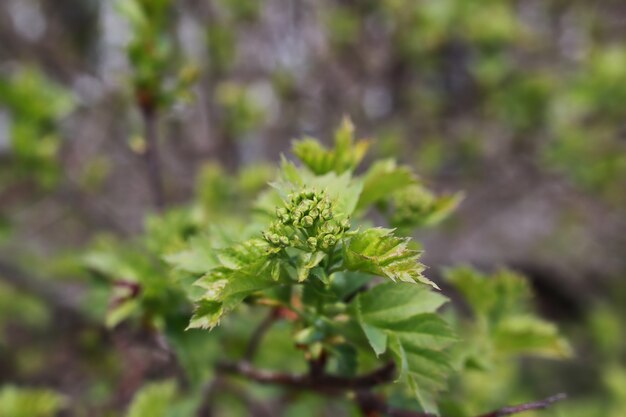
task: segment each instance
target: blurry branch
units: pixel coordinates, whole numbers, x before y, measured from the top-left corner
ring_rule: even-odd
[[[235,363],[223,362],[217,364],[217,370],[225,374],[239,375],[250,379],[257,382],[279,385],[298,390],[308,390],[331,395],[351,390],[365,389],[392,382],[395,375],[395,364],[391,362],[369,373],[354,377],[344,377],[326,374],[312,375],[308,373],[301,375],[277,372],[254,368],[249,363],[243,362]]]
[[[257,351],[264,336],[274,323],[275,321],[279,319],[279,309],[272,309],[268,315],[264,319],[255,330],[251,337],[246,349],[244,356],[244,362],[252,362]]]
[[[158,114],[156,108],[146,105],[142,105],[141,110],[144,124],[146,145],[145,156],[148,180],[150,184],[156,207],[160,209],[164,208],[165,204],[165,199],[163,183],[163,178],[161,168],[158,144],[158,132],[157,128],[158,118]]]
[[[71,288],[47,281],[29,274],[19,267],[7,261],[0,259],[0,280],[4,281],[16,289],[22,291],[38,298],[54,309],[60,312],[65,312],[85,320],[86,317],[80,306],[78,299]]]
[[[391,362],[369,373],[354,377],[344,377],[322,373],[310,373],[301,375],[277,372],[254,368],[246,361],[235,363],[225,362],[216,364],[217,371],[223,375],[229,374],[242,376],[259,383],[280,385],[290,389],[311,391],[324,395],[336,395],[355,390],[354,399],[364,416],[415,417],[437,417],[432,414],[422,412],[393,408],[382,396],[372,393],[371,389],[381,385],[393,382],[395,375],[395,364]],[[505,407],[477,417],[504,417],[532,410],[538,410],[548,408],[553,404],[566,398],[566,394],[559,394],[540,401]],[[219,373],[213,384],[220,384],[221,378]],[[206,392],[213,392],[215,387],[211,384]],[[198,414],[205,417],[211,414]],[[207,402],[211,402],[207,396]]]
[[[532,410],[538,410],[545,409],[549,407],[553,404],[557,402],[561,401],[567,398],[567,394],[562,393],[549,397],[543,400],[507,407],[484,414],[478,417],[501,417],[508,416]]]
[[[364,416],[376,416],[385,415],[391,417],[436,417],[435,415],[427,413],[408,410],[397,409],[391,406],[381,397],[376,395],[369,391],[359,391],[356,395],[356,401],[360,409]],[[532,410],[546,409],[553,404],[566,398],[566,394],[559,394],[540,401],[533,402],[502,408],[477,417],[504,417]]]
[[[196,413],[196,417],[214,417],[216,414],[214,408],[220,392],[225,393],[231,393],[244,402],[248,409],[248,412],[251,417],[270,417],[278,415],[269,405],[254,398],[240,387],[230,383],[219,375],[206,387],[204,394],[204,399]]]
[[[95,199],[90,195],[84,192],[76,181],[66,177],[67,183],[58,192],[60,197],[66,201],[71,201],[70,207],[77,208],[87,221],[91,222],[96,227],[113,231],[123,236],[129,236],[131,232],[128,227],[115,216],[115,208],[105,199]]]

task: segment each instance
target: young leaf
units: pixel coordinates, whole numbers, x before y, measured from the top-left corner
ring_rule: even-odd
[[[498,352],[511,355],[531,355],[559,359],[571,357],[572,350],[568,342],[560,336],[557,327],[553,324],[532,316],[526,315],[520,316],[509,317],[500,322],[493,335],[494,345]]]
[[[417,178],[411,171],[409,167],[403,166],[398,167],[393,159],[389,159],[375,162],[365,175],[363,190],[357,205],[359,209],[365,208],[371,204],[388,197],[393,193],[406,187],[413,184],[417,184]]]
[[[461,193],[439,196],[434,193],[420,184],[415,183],[406,187],[399,189],[392,194],[391,201],[392,209],[389,214],[389,221],[392,226],[404,230],[410,230],[417,227],[432,226],[440,222],[450,215],[451,212],[455,210],[462,200],[463,195]]]
[[[447,324],[438,315],[432,314],[447,300],[443,296],[424,288],[405,283],[386,283],[375,287],[371,290],[358,296],[353,306],[358,321],[375,353],[380,355],[389,349],[397,362],[401,380],[405,381],[418,400],[425,409],[430,409],[430,397],[432,393],[443,388],[448,373],[451,367],[444,349],[457,339]]]
[[[394,281],[411,282],[419,282],[430,285],[438,289],[437,285],[422,275],[425,266],[418,262],[420,252],[408,248],[409,239],[393,236],[393,230],[380,228],[373,228],[360,232],[356,232],[345,249],[344,267],[349,270],[369,273],[386,277]]]
[[[300,169],[295,168],[290,162],[284,162],[282,167],[280,180],[271,184],[275,188],[286,198],[290,193],[298,192],[305,188],[323,192],[330,198],[333,203],[335,215],[341,219],[350,217],[353,213],[357,205],[363,186],[362,180],[353,179],[350,173],[346,172],[340,175],[333,172],[318,176]]]
[[[211,239],[204,237],[195,237],[190,240],[189,248],[185,250],[163,256],[164,260],[177,269],[195,274],[199,273],[203,273],[212,268],[216,267],[218,263],[212,243]]]
[[[277,261],[269,255],[269,248],[265,241],[258,239],[253,239],[241,244],[219,251],[218,255],[221,265],[211,270],[193,284],[205,290],[197,305],[197,309],[190,323],[188,328],[211,328],[217,325],[221,316],[241,302],[248,296],[257,292],[280,284],[274,266]]]
[[[306,280],[309,276],[310,271],[314,268],[323,260],[325,256],[325,252],[316,252],[312,253],[306,253],[298,258],[297,271],[297,278],[298,282],[302,282]]]
[[[552,358],[562,358],[572,356],[571,348],[565,339],[560,336],[556,327],[552,324],[532,314],[529,285],[523,277],[511,271],[502,270],[488,277],[470,268],[465,267],[447,271],[447,277],[463,295],[474,312],[478,324],[471,336],[479,338],[479,346],[483,351],[481,361],[493,354],[509,357],[513,355],[531,355]]]
[[[293,152],[307,168],[317,175],[323,175],[332,172],[339,174],[354,170],[364,156],[369,146],[369,142],[365,141],[359,141],[354,144],[354,127],[349,119],[345,118],[335,135],[335,145],[333,149],[327,150],[316,139],[308,138],[294,143],[293,148]]]
[[[176,393],[176,384],[172,381],[165,381],[150,384],[143,387],[135,396],[127,413],[127,417],[165,417],[168,413],[168,409]]]

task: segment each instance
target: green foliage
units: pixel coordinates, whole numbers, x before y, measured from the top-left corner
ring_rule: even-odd
[[[10,136],[11,150],[15,158],[16,166],[14,171],[24,178],[32,178],[44,187],[49,188],[56,184],[60,175],[57,156],[61,141],[58,131],[58,127],[60,120],[71,111],[73,106],[73,97],[65,89],[48,79],[39,71],[31,67],[26,67],[5,78],[0,77],[0,109],[6,109],[10,117]]]
[[[526,279],[513,272],[504,270],[488,277],[468,268],[458,268],[447,272],[448,279],[465,298],[475,315],[475,336],[486,350],[481,355],[481,361],[487,358],[488,352],[496,356],[503,356],[525,354],[555,358],[569,357],[572,353],[569,345],[559,334],[555,326],[531,313],[530,292]]]
[[[422,204],[406,204],[401,208],[411,219],[402,226],[430,224],[445,216],[458,201],[458,197],[437,197],[423,187],[407,167],[398,166],[392,161],[376,163],[360,177],[354,177],[353,172],[363,155],[358,145],[352,145],[352,133],[345,121],[336,136],[335,148],[329,150],[296,143],[294,147],[304,167],[285,161],[273,189],[261,194],[249,215],[252,220],[240,238],[216,238],[214,231],[188,240],[187,248],[166,258],[176,269],[197,277],[189,293],[196,307],[188,328],[214,328],[221,322],[250,308],[267,306],[292,312],[292,341],[303,350],[308,361],[326,357],[335,373],[351,376],[386,358],[396,363],[399,383],[392,389],[399,394],[408,392],[421,409],[436,413],[439,393],[445,389],[453,369],[464,369],[469,363],[488,360],[494,351],[501,357],[521,354],[551,356],[567,355],[567,346],[552,325],[530,314],[527,305],[528,289],[522,279],[513,273],[501,272],[492,280],[470,270],[457,270],[450,279],[476,311],[476,319],[472,324],[460,326],[457,332],[464,336],[467,329],[477,329],[477,335],[453,346],[458,339],[451,323],[457,323],[438,312],[447,299],[433,290],[438,286],[422,274],[424,267],[419,261],[419,253],[409,238],[399,236],[391,229],[370,226],[362,216],[369,211],[383,208],[383,214],[400,203],[395,192],[416,193]],[[225,180],[214,166],[207,175],[219,184],[210,190],[215,206],[223,198],[227,201],[230,187],[218,185]],[[388,184],[393,193],[380,193],[381,184]],[[475,353],[485,357],[470,357]]]
[[[419,282],[431,285],[436,288],[436,284],[426,278],[422,274],[424,267],[418,262],[419,252],[408,248],[409,239],[394,236],[392,230],[379,228],[374,228],[361,232],[357,232],[351,239],[345,250],[345,267],[349,270],[369,273],[386,277],[394,281],[411,282]]]
[[[172,349],[192,387],[178,391],[171,382],[149,385],[137,395],[128,415],[194,415],[175,409],[181,396],[197,407],[218,358],[240,359],[264,308],[279,316],[252,363],[264,368],[305,373],[321,362],[329,374],[353,377],[394,360],[399,384],[376,387],[391,402],[452,417],[468,417],[555,386],[547,360],[570,357],[573,350],[554,326],[536,313],[525,278],[505,270],[488,275],[468,268],[449,269],[444,290],[453,292],[454,305],[447,305],[421,259],[420,244],[408,238],[418,229],[439,225],[460,205],[462,195],[436,192],[408,166],[392,160],[364,159],[371,140],[358,140],[352,123],[346,119],[329,142],[308,138],[293,144],[297,164],[284,159],[279,171],[267,165],[240,167],[236,174],[212,162],[200,169],[193,203],[146,216],[141,235],[130,237],[99,236],[81,256],[91,279],[84,310],[113,329],[144,332]],[[604,199],[624,208],[626,156],[623,134],[623,104],[626,97],[626,50],[618,41],[621,29],[604,21],[612,5],[587,6],[582,2],[517,2],[509,0],[461,0],[350,2],[334,5],[291,5],[278,13],[258,0],[227,0],[189,5],[169,0],[118,0],[131,32],[127,50],[134,100],[143,113],[162,111],[189,97],[190,87],[201,76],[205,87],[201,109],[208,108],[209,136],[219,145],[240,138],[263,137],[269,147],[279,147],[283,132],[335,118],[340,106],[358,115],[369,131],[388,132],[378,155],[398,154],[451,187],[488,183],[500,169],[535,181],[569,179],[572,183],[558,189],[574,202],[582,190],[593,195],[593,222]],[[2,170],[0,227],[0,240],[9,247],[24,237],[39,249],[39,236],[63,223],[63,239],[83,241],[92,234],[74,201],[70,172],[83,150],[111,152],[110,144],[94,149],[81,137],[68,144],[70,158],[59,157],[63,145],[58,127],[74,106],[74,97],[34,67],[26,67],[0,75],[0,111],[8,115],[10,141],[9,162]],[[578,341],[585,382],[601,400],[573,399],[563,415],[620,417],[626,405],[622,310],[604,305],[593,312]],[[7,329],[0,348],[33,335],[13,332],[15,322],[37,332],[55,316],[30,297],[0,285],[0,324]],[[27,415],[53,414],[66,400],[53,394],[7,387],[0,391],[0,416]],[[62,79],[79,81],[93,62],[71,54],[56,62],[56,12],[46,30],[44,60]],[[187,34],[178,21],[180,11],[188,19],[203,18],[206,59],[202,69],[185,61],[180,43]],[[84,162],[79,187],[104,192],[108,173],[125,176],[124,166],[105,154]],[[341,396],[330,400],[300,393],[287,398],[286,416],[349,412]],[[285,12],[299,35],[276,54],[263,54],[276,35],[263,25],[282,22]],[[33,181],[52,192],[40,203],[11,212]],[[239,395],[222,393],[217,401],[220,415],[246,415]],[[18,349],[16,370],[32,356],[39,367],[49,358],[29,339]],[[105,99],[78,124],[83,127],[106,110],[122,90],[109,88],[107,75]],[[170,136],[185,136],[192,127],[175,117],[159,120]],[[183,178],[167,178],[168,193],[179,203],[189,190]],[[239,380],[234,389],[253,393],[246,401],[278,395],[276,388],[252,388]],[[249,81],[273,88],[268,112]],[[181,142],[171,160],[193,148]],[[240,152],[246,163],[258,146]],[[138,135],[137,145],[145,152],[147,143]],[[120,126],[103,118],[113,133]],[[218,146],[217,158],[230,156]],[[169,160],[163,171],[175,172]],[[42,212],[41,223],[30,221]],[[525,358],[523,373],[518,358]]]
[[[354,142],[354,127],[352,123],[349,119],[345,118],[335,135],[335,145],[333,149],[329,150],[325,149],[316,139],[308,138],[294,144],[293,149],[293,153],[299,158],[301,162],[317,175],[321,175],[333,172],[340,174],[350,170],[354,170],[362,160],[369,146],[368,141],[360,141]]]
[[[446,302],[446,298],[438,294],[423,288],[404,283],[387,283],[376,286],[370,291],[359,295],[354,302],[354,309],[359,323],[376,355],[381,355],[389,348],[400,369],[400,379],[404,380],[423,408],[427,411],[435,411],[432,396],[436,391],[444,388],[448,374],[451,370],[449,359],[444,350],[457,339],[447,323],[435,313],[441,305]]]
[[[259,104],[255,100],[251,93],[245,86],[232,82],[225,82],[218,85],[216,92],[216,100],[223,110],[223,122],[225,131],[229,134],[237,138],[241,137],[261,125],[265,117],[265,113]]]
[[[0,389],[0,416],[7,417],[54,417],[59,411],[63,409],[66,403],[66,399],[62,396],[52,391],[43,389],[20,388],[12,386],[5,386]]]
[[[194,65],[188,64],[176,66],[177,58],[177,53],[171,33],[172,18],[174,9],[171,0],[158,0],[154,1],[138,0],[119,0],[117,4],[120,12],[127,20],[131,29],[132,37],[127,47],[127,55],[133,70],[132,83],[134,90],[136,103],[144,111],[151,112],[161,107],[167,106],[187,94],[187,90],[196,80],[198,71]]]
[[[165,417],[170,415],[168,412],[176,394],[176,384],[172,381],[166,381],[164,382],[158,382],[149,384],[143,387],[135,396],[126,415],[128,417]]]
[[[501,270],[489,275],[483,274],[469,267],[460,267],[447,270],[445,274],[448,282],[462,295],[470,310],[471,316],[462,310],[454,321],[456,330],[463,342],[455,346],[451,351],[452,362],[457,372],[453,379],[453,384],[456,388],[455,392],[440,398],[442,409],[455,410],[453,415],[472,416],[484,409],[497,408],[497,402],[493,399],[514,395],[515,385],[504,385],[499,381],[516,379],[521,370],[521,365],[512,359],[519,357],[532,357],[555,360],[571,357],[572,350],[569,344],[560,334],[555,326],[532,312],[531,295],[530,289],[524,277],[511,271]]]

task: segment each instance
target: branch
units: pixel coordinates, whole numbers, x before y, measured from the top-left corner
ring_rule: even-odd
[[[278,309],[272,309],[266,318],[261,322],[252,335],[250,340],[246,348],[244,356],[244,361],[251,362],[256,354],[263,338],[274,322],[280,318],[279,311]]]
[[[147,106],[141,107],[144,122],[146,146],[145,157],[147,167],[147,173],[150,184],[157,208],[162,209],[165,204],[165,199],[162,174],[161,169],[158,145],[157,118],[157,112],[153,107]]]
[[[355,399],[363,415],[369,417],[384,415],[391,417],[436,417],[432,414],[415,411],[398,409],[390,406],[383,397],[377,395],[369,391],[358,391]],[[543,400],[513,406],[505,407],[477,417],[504,417],[532,410],[546,409],[553,404],[566,398],[565,394],[561,393]]]
[[[550,397],[543,400],[512,406],[502,408],[480,416],[478,417],[501,417],[508,416],[532,410],[536,410],[545,409],[549,407],[553,404],[557,402],[561,401],[567,398],[567,394],[561,393]]]
[[[279,385],[298,390],[308,390],[333,395],[352,390],[361,390],[392,382],[395,375],[395,365],[392,361],[378,369],[366,374],[352,378],[326,374],[318,375],[313,375],[309,374],[299,375],[269,371],[252,367],[249,363],[245,362],[233,363],[227,362],[225,363],[218,363],[216,367],[218,371],[228,374],[240,375],[250,379],[256,382]]]
[[[370,391],[363,390],[357,392],[355,399],[356,402],[363,415],[367,417],[377,417],[382,415],[386,415],[390,417],[436,417],[431,414],[408,410],[401,410],[390,406],[383,397],[375,394]]]

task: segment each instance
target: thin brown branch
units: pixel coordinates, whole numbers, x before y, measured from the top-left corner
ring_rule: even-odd
[[[146,147],[144,156],[145,156],[148,180],[150,184],[156,207],[162,209],[165,204],[165,199],[159,150],[157,124],[158,120],[157,115],[157,111],[151,107],[142,107],[142,114],[144,123]]]
[[[355,400],[364,416],[371,417],[378,416],[401,417],[436,417],[432,414],[415,411],[398,409],[391,406],[387,403],[383,397],[375,394],[370,391],[363,390],[357,392]],[[543,400],[506,407],[476,417],[504,417],[532,410],[546,409],[555,403],[566,398],[566,395],[561,393]]]
[[[356,393],[355,400],[362,414],[367,417],[377,417],[385,415],[391,417],[436,417],[431,414],[408,410],[397,409],[390,406],[382,396],[373,393],[367,390],[361,390]]]
[[[369,373],[354,377],[344,377],[326,374],[312,376],[308,374],[299,375],[254,368],[249,363],[245,362],[233,363],[227,362],[217,364],[217,370],[223,373],[243,376],[256,382],[279,385],[298,390],[308,390],[329,395],[336,395],[340,393],[352,390],[361,390],[392,382],[395,374],[395,364],[390,362],[380,368]]]
[[[549,407],[555,403],[563,400],[567,398],[567,394],[561,393],[542,400],[528,403],[521,404],[513,406],[505,407],[480,416],[478,417],[501,417],[508,416],[532,410],[536,410],[545,409]]]
[[[274,323],[276,321],[280,318],[279,311],[278,309],[272,309],[266,317],[259,325],[255,330],[251,337],[244,354],[244,361],[248,362],[252,362],[261,343],[264,336]]]

